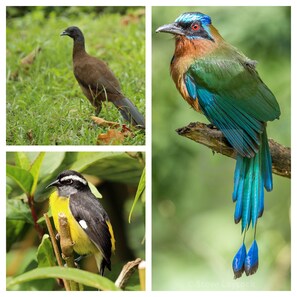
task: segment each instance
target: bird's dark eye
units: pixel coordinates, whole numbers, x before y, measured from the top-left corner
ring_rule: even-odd
[[[200,28],[199,24],[195,23],[194,22],[191,26],[191,29],[194,31],[198,31]]]

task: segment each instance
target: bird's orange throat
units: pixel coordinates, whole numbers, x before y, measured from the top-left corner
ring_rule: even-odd
[[[184,82],[184,75],[192,64],[195,59],[202,59],[213,52],[218,47],[218,43],[210,40],[204,39],[190,39],[184,36],[178,35],[175,38],[175,52],[171,62],[171,75],[175,83],[177,88],[180,92],[182,96],[196,111],[201,112],[199,105],[198,100],[193,100],[189,95],[186,86]],[[218,32],[213,28],[211,28],[211,32],[217,37],[215,38],[222,39]]]

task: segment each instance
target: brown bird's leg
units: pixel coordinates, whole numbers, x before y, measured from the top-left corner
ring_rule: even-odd
[[[95,116],[98,116],[100,113],[102,109],[102,101],[100,99],[100,95],[102,91],[98,87],[98,85],[97,84],[96,91],[92,90],[90,86],[89,87],[89,92],[87,97],[92,105],[95,107]]]
[[[102,102],[101,101],[97,101],[95,104],[96,109],[95,110],[95,114],[98,118],[99,113],[100,114],[102,107]]]

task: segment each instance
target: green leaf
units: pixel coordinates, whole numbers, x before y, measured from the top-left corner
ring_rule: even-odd
[[[24,235],[23,231],[25,227],[25,223],[24,221],[16,220],[7,220],[6,225],[6,248],[8,252],[13,244],[14,244]]]
[[[23,152],[15,152],[15,160],[16,166],[17,166],[28,171],[31,165],[27,153]]]
[[[12,191],[12,187],[10,185],[6,184],[6,197],[10,196],[9,195]]]
[[[40,171],[39,175],[39,179],[46,177],[54,172],[62,163],[65,157],[66,152],[47,152],[43,160]]]
[[[19,167],[7,164],[6,167],[6,174],[16,182],[24,192],[25,193],[28,195],[31,193],[31,189],[33,184],[33,177],[31,173]]]
[[[34,161],[30,169],[30,173],[32,174],[33,178],[33,185],[32,185],[30,194],[33,196],[35,192],[38,180],[40,168],[45,155],[45,152],[40,152],[37,157]]]
[[[55,258],[51,241],[48,234],[44,234],[41,242],[38,248],[36,257],[37,255],[38,266],[39,268],[44,267],[46,267],[55,266],[56,264]]]
[[[143,165],[139,163],[137,159],[131,157],[125,153],[120,153],[116,152],[108,153],[97,152],[93,153],[87,152],[88,153],[82,152],[77,154],[77,161],[72,164],[71,169],[84,173],[96,176],[105,180],[109,180],[132,184],[137,184],[141,175]]]
[[[12,288],[12,287],[21,283],[26,282],[37,279],[58,278],[70,280],[83,284],[87,286],[93,287],[101,290],[116,291],[120,290],[112,281],[102,276],[96,274],[81,270],[73,268],[64,267],[60,267],[54,266],[56,267],[48,267],[38,268],[30,271],[23,274],[7,280],[7,289]]]
[[[91,165],[100,160],[111,157],[114,157],[118,155],[122,155],[124,153],[110,152],[98,152],[94,153],[86,152],[81,152],[77,154],[77,161],[72,165],[72,169],[77,171],[81,172]]]
[[[134,209],[137,202],[144,192],[145,188],[145,168],[144,168],[139,182],[136,194],[130,211],[128,220],[130,224],[132,215]]]
[[[92,193],[94,194],[96,198],[102,198],[102,195],[94,185],[90,182],[88,182],[88,184]]]
[[[30,224],[34,224],[33,223],[31,212],[28,206],[29,205],[25,203],[20,200],[14,199],[9,199],[8,201],[7,199],[6,210],[6,218],[9,220],[20,220]]]

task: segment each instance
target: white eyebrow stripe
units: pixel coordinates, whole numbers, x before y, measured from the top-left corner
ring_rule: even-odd
[[[62,178],[61,177],[61,181],[70,180],[70,179],[78,181],[84,184],[84,185],[88,185],[87,184],[86,180],[85,180],[82,178],[78,176],[74,175],[69,175],[67,176],[66,176]]]

